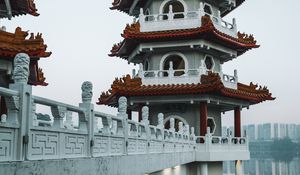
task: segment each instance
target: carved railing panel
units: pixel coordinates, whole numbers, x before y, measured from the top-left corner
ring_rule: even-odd
[[[0,162],[3,161],[10,161],[14,160],[14,156],[16,141],[17,134],[15,129],[7,128],[1,128],[1,124],[0,126]]]

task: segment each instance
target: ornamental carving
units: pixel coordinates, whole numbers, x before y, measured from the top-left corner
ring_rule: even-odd
[[[142,119],[144,122],[148,121],[149,117],[149,108],[146,106],[145,105],[142,109]]]
[[[251,33],[250,35],[243,33],[238,32],[238,40],[242,42],[249,43],[257,44],[255,43],[258,41],[255,40],[253,35]]]
[[[126,114],[127,110],[127,98],[125,97],[120,97],[118,101],[119,106],[118,111],[120,114]]]
[[[17,83],[27,83],[28,81],[29,71],[29,67],[30,59],[28,55],[24,53],[20,53],[18,54],[17,54],[14,60],[14,66],[13,77],[12,77],[16,84]]]
[[[86,81],[82,84],[81,88],[82,92],[81,97],[82,95],[82,102],[85,103],[90,103],[92,99],[93,93],[92,91],[93,87],[92,83],[88,81]]]
[[[159,113],[158,116],[158,126],[159,128],[163,128],[164,126],[164,114],[163,113]]]

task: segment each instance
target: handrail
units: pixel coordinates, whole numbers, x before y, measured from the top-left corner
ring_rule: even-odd
[[[14,90],[9,89],[1,87],[0,88],[0,96],[7,96],[5,97],[14,96],[19,96],[19,92]]]
[[[68,111],[76,112],[80,113],[84,113],[85,111],[85,109],[75,106],[64,103],[49,99],[37,96],[33,96],[33,99],[34,103],[40,104],[43,105],[52,107],[53,106],[61,106],[66,107]]]

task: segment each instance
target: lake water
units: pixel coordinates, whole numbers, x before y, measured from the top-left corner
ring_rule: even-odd
[[[262,159],[254,158],[249,161],[243,161],[243,174],[246,175],[300,175],[300,157],[296,158],[293,158],[290,162],[282,161],[276,161],[273,159]],[[233,162],[225,162],[223,167],[224,171],[224,175],[234,175],[235,173],[235,163]]]

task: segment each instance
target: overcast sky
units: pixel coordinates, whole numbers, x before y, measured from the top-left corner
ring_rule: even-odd
[[[90,0],[86,1],[72,0],[35,0],[40,17],[24,16],[14,18],[10,21],[2,20],[0,25],[6,25],[7,31],[14,32],[15,27],[20,26],[24,30],[36,33],[41,32],[49,50],[53,52],[51,57],[42,59],[39,63],[43,69],[49,85],[45,87],[34,87],[34,94],[40,96],[76,105],[81,101],[81,92],[80,88],[83,81],[88,80],[94,83],[94,93],[93,102],[96,102],[102,91],[108,90],[115,77],[120,77],[126,74],[130,74],[134,66],[118,58],[112,58],[107,56],[113,44],[122,40],[120,34],[124,29],[126,24],[132,22],[132,18],[123,13],[109,9],[112,0]],[[237,20],[238,30],[254,35],[261,47],[253,50],[224,65],[223,69],[224,73],[233,74],[233,69],[238,69],[239,82],[248,84],[252,81],[261,85],[266,85],[277,99],[273,101],[251,106],[249,110],[243,110],[242,114],[243,124],[271,122],[300,123],[300,77],[299,63],[300,39],[300,0],[295,0],[249,0],[225,18],[229,23],[234,16]],[[103,112],[116,113],[115,109],[96,105],[96,109]],[[229,112],[223,118],[226,125],[232,123],[233,114]]]

